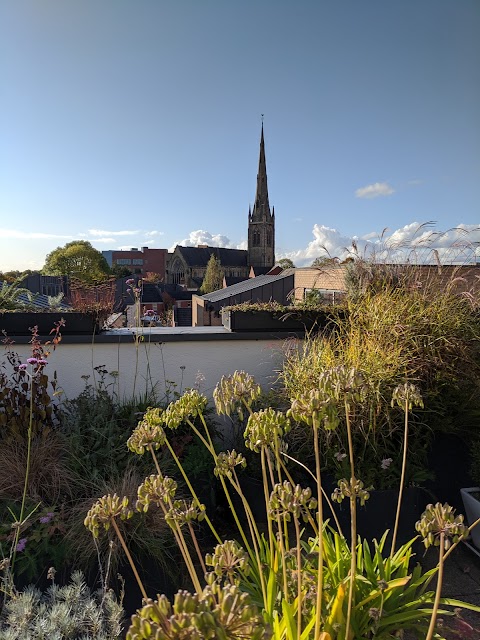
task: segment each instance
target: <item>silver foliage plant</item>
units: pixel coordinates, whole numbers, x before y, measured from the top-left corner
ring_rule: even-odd
[[[5,604],[0,616],[0,640],[62,640],[66,638],[74,640],[115,640],[120,637],[122,629],[121,623],[124,616],[123,608],[111,591],[92,594],[85,582],[82,572],[74,572],[68,585],[60,587],[54,583],[45,593],[31,586],[10,599]]]

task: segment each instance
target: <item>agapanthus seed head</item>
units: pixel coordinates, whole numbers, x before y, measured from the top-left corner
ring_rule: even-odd
[[[222,376],[213,393],[214,400],[217,412],[220,415],[224,414],[229,416],[236,411],[243,420],[243,413],[246,406],[251,407],[253,403],[261,395],[261,389],[252,376],[244,371],[236,371],[231,376]]]
[[[285,414],[272,408],[268,408],[250,414],[244,434],[246,446],[250,449],[256,452],[260,451],[262,447],[272,448],[276,443],[280,444],[282,437],[290,431],[291,426],[290,421]]]
[[[245,468],[247,464],[244,456],[234,450],[230,451],[218,453],[216,464],[214,470],[214,474],[218,477],[226,477],[231,478],[233,470],[236,466],[239,466]]]
[[[444,546],[446,550],[452,545],[468,535],[468,528],[463,521],[464,519],[462,514],[455,516],[455,509],[447,504],[436,503],[435,505],[431,504],[427,506],[420,519],[415,525],[416,529],[422,537],[425,547],[436,546],[440,545],[441,534],[443,534],[444,540]]]
[[[217,578],[221,579],[225,577],[232,583],[240,579],[239,571],[244,575],[248,575],[249,569],[249,564],[248,555],[242,547],[234,540],[228,540],[220,544],[215,547],[213,554],[207,554],[205,557],[205,565],[213,567],[213,572]]]
[[[167,476],[153,475],[149,475],[138,488],[137,492],[138,498],[136,504],[136,510],[143,512],[147,512],[151,503],[156,505],[167,504],[174,498],[178,484],[172,479]]]
[[[203,413],[207,404],[207,398],[196,389],[189,389],[177,400],[169,405],[163,414],[163,419],[166,426],[171,429],[177,429],[181,423],[189,419],[194,419],[199,415]]]
[[[129,501],[127,496],[121,498],[116,494],[111,495],[109,494],[102,497],[93,504],[84,521],[85,526],[91,531],[94,537],[98,537],[101,525],[107,531],[110,526],[112,518],[120,517],[123,520],[131,518],[134,512],[129,508]]]
[[[162,426],[163,422],[163,410],[160,408],[148,408],[143,417],[127,441],[127,446],[131,451],[141,455],[151,447],[157,451],[165,442],[165,433]]]
[[[364,483],[360,480],[355,478],[354,480],[341,479],[337,482],[338,486],[331,495],[332,500],[341,503],[346,498],[354,498],[359,500],[361,506],[364,506],[366,501],[369,499],[370,495],[369,490],[364,487]]]
[[[319,381],[319,388],[325,395],[337,401],[358,402],[363,402],[368,389],[367,383],[362,373],[356,368],[349,368],[342,365],[324,371],[320,376]]]
[[[413,384],[407,382],[399,385],[395,388],[392,394],[391,406],[393,407],[396,404],[406,411],[411,411],[414,405],[415,406],[422,408],[424,407],[423,399],[419,388]]]
[[[232,640],[270,640],[271,632],[258,609],[251,601],[250,595],[231,584],[223,586],[213,581],[200,594],[191,594],[186,591],[180,591],[176,594],[172,605],[165,596],[158,596],[156,601],[150,600],[132,617],[132,622],[126,636],[127,640],[166,639],[186,640],[225,639]]]
[[[335,430],[339,423],[338,409],[334,400],[320,389],[316,388],[307,391],[307,393],[299,394],[291,400],[291,406],[287,413],[287,415],[297,422],[302,422],[310,426],[315,424],[328,430]]]
[[[317,500],[312,497],[312,492],[310,488],[303,488],[299,485],[293,486],[288,480],[275,485],[270,496],[269,503],[269,514],[272,519],[279,517],[285,517],[287,521],[290,521],[292,516],[298,519],[301,518],[306,522],[308,521],[310,512],[317,508]]]
[[[198,504],[193,500],[190,504],[185,500],[175,500],[170,507],[165,515],[165,520],[173,530],[178,526],[182,527],[184,525],[196,520],[200,522],[205,518],[206,508],[204,504]]]

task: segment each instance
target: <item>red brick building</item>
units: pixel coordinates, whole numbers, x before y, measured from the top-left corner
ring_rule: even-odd
[[[145,277],[150,273],[154,273],[160,275],[160,281],[164,281],[165,278],[168,249],[151,249],[145,246],[139,249],[134,247],[129,250],[116,250],[102,251],[102,254],[106,259],[110,267],[117,265],[126,267],[134,274]]]

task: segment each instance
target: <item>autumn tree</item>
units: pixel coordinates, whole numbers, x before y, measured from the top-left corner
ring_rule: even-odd
[[[200,288],[200,293],[203,295],[217,290],[223,287],[224,272],[221,266],[220,260],[212,253],[208,262],[203,282]]]
[[[108,264],[102,253],[93,247],[90,242],[81,240],[68,243],[63,247],[59,247],[47,255],[44,267],[43,266],[42,273],[48,275],[65,275],[83,282],[89,283],[104,280],[110,275],[110,269]]]

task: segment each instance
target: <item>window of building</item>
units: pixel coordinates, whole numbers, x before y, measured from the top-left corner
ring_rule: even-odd
[[[124,259],[118,259],[114,262],[119,265],[129,265],[132,263],[131,259],[127,258],[122,258]]]
[[[135,265],[143,265],[143,259],[132,259],[132,264]]]
[[[267,246],[271,246],[272,242],[272,234],[271,230],[267,230],[266,238]]]

